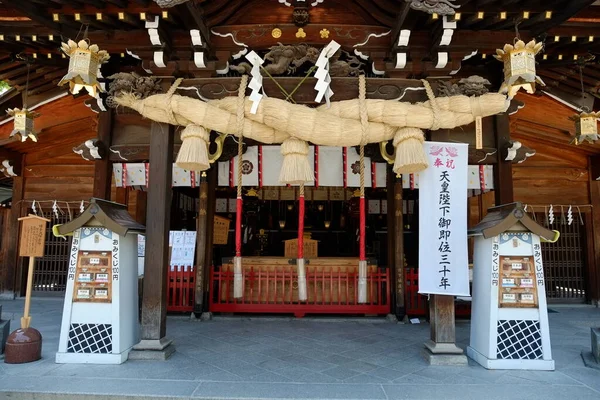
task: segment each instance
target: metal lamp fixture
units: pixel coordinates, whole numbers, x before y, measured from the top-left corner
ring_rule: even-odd
[[[578,145],[586,141],[593,143],[599,139],[597,125],[597,121],[600,116],[600,112],[590,112],[582,111],[581,113],[573,116],[569,117],[569,119],[575,122],[575,137],[572,142],[576,145]]]
[[[25,142],[28,138],[37,143],[37,136],[34,130],[34,123],[33,119],[40,115],[27,109],[27,98],[28,94],[29,72],[30,66],[27,62],[27,75],[25,91],[23,98],[23,105],[22,109],[16,108],[7,110],[7,114],[14,118],[14,126],[13,130],[10,134],[11,138],[18,135],[21,141]]]
[[[73,40],[69,40],[61,46],[63,52],[70,57],[68,72],[61,80],[58,85],[60,86],[69,83],[71,94],[77,94],[84,88],[92,97],[96,97],[97,92],[102,91],[97,79],[98,72],[100,67],[103,63],[107,62],[110,57],[106,50],[100,50],[96,44],[91,45],[84,39],[77,43]]]
[[[279,220],[279,225],[280,229],[284,229],[286,224],[286,221],[284,220]]]
[[[33,119],[39,116],[37,113],[30,111],[25,106],[21,109],[17,108],[7,110],[8,115],[13,116],[14,120],[14,130],[10,133],[10,137],[19,136],[22,142],[25,142],[28,138],[37,143],[37,136],[34,130],[34,123]]]
[[[499,92],[506,93],[510,99],[522,88],[528,93],[534,93],[535,89],[535,84],[538,83],[545,87],[544,83],[536,73],[535,56],[539,53],[543,46],[542,42],[536,44],[535,40],[532,40],[526,44],[521,40],[517,40],[514,45],[506,44],[503,49],[497,49],[495,58],[504,63],[504,81]]]
[[[600,112],[590,112],[588,108],[584,106],[581,113],[568,118],[575,122],[575,136],[571,143],[578,145],[586,141],[593,143],[599,139],[597,125],[597,121],[600,116]],[[583,79],[582,65],[579,66],[581,88],[582,104],[585,97],[585,89]]]

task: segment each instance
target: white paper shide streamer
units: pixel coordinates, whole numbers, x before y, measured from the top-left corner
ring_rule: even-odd
[[[316,62],[317,70],[315,76],[318,80],[315,86],[315,90],[318,92],[315,100],[319,104],[325,97],[326,104],[330,106],[330,100],[334,93],[330,88],[331,78],[329,74],[329,59],[340,49],[341,45],[334,41],[331,41],[321,52]]]
[[[263,78],[260,69],[264,61],[256,52],[252,51],[246,55],[246,59],[252,64],[251,75],[252,77],[248,86],[252,89],[250,99],[253,103],[250,111],[252,114],[256,114],[258,109],[259,104],[263,97],[263,94],[261,94],[261,90],[263,87]]]

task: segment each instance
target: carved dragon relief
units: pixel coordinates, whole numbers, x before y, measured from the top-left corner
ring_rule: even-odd
[[[270,75],[292,75],[296,73],[298,69],[306,63],[312,64],[316,63],[320,53],[319,49],[305,44],[293,45],[285,45],[280,43],[271,47],[267,53],[263,57],[265,61],[264,68]],[[359,58],[343,50],[339,50],[330,59],[329,72],[331,76],[347,77],[348,76],[358,76],[365,64]],[[248,62],[242,62],[238,64],[229,67],[240,74],[249,73],[252,67]]]
[[[454,0],[404,0],[409,3],[411,8],[419,11],[423,11],[431,14],[435,13],[441,15],[451,15],[455,14],[455,9],[460,8],[460,5],[454,4]]]

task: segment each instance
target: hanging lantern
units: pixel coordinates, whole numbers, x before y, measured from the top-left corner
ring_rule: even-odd
[[[331,221],[327,220],[325,221],[324,222],[324,227],[327,229],[329,229],[331,225]]]
[[[279,220],[279,225],[280,229],[284,229],[286,224],[286,221],[284,220]]]
[[[68,72],[61,80],[58,85],[60,86],[69,83],[71,94],[78,94],[84,88],[92,97],[96,97],[97,92],[103,90],[97,80],[100,65],[108,61],[110,57],[106,50],[100,50],[97,45],[89,45],[86,40],[82,40],[77,43],[71,39],[66,43],[62,43],[62,51],[70,57]]]
[[[535,84],[538,83],[545,87],[544,82],[536,74],[535,57],[543,47],[543,42],[537,43],[533,40],[526,44],[522,40],[518,40],[514,46],[510,44],[505,44],[504,48],[496,50],[497,54],[493,57],[504,63],[504,72],[505,78],[500,90],[501,93],[506,93],[510,99],[522,88],[528,93],[532,94],[535,90]]]
[[[588,112],[584,111],[580,114],[569,117],[570,120],[575,121],[575,137],[571,143],[578,145],[586,141],[592,143],[599,139],[598,134],[597,123],[597,119],[600,118],[600,112]]]
[[[40,115],[31,111],[25,107],[22,109],[16,108],[12,109],[8,109],[7,113],[14,118],[14,130],[10,133],[10,137],[19,136],[22,142],[25,142],[29,137],[32,141],[37,142],[37,136],[34,130],[34,124],[33,119]]]

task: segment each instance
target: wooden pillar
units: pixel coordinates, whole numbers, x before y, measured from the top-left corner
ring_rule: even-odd
[[[112,164],[109,159],[109,155],[105,154],[103,159],[95,160],[94,172],[93,197],[106,200],[110,200],[111,193],[112,171]],[[107,150],[111,145],[113,125],[113,109],[109,108],[108,110],[99,114],[98,127],[97,136]]]
[[[467,365],[468,361],[462,349],[456,346],[454,296],[442,295],[431,295],[429,300],[430,322],[431,335],[429,340],[425,342],[424,357],[433,365]]]
[[[215,164],[211,169],[207,171],[208,194],[207,199],[207,220],[206,237],[205,268],[203,277],[204,287],[203,296],[204,294],[203,311],[210,311],[208,308],[209,303],[208,296],[210,296],[209,277],[209,272],[213,265],[213,255],[214,219],[216,211],[216,192],[218,180],[218,170]]]
[[[593,304],[598,304],[600,300],[600,274],[598,270],[600,266],[600,181],[595,180],[600,176],[600,156],[595,156],[589,158],[589,183],[591,210],[591,217],[586,217],[586,228],[588,240],[587,247],[588,256],[587,281],[588,300]]]
[[[202,174],[199,192],[199,209],[196,224],[196,264],[195,287],[195,297],[194,312],[197,317],[202,313],[204,300],[204,275],[206,269],[208,268],[206,263],[207,237],[207,225],[208,187],[208,183],[206,179],[206,174],[204,171]]]
[[[512,164],[510,161],[505,161],[505,153],[510,141],[510,123],[508,113],[504,113],[499,115],[494,116],[495,120],[495,128],[496,148],[498,152],[497,162],[494,166],[494,180],[495,202],[496,206],[514,202],[513,191]]]
[[[2,245],[5,246],[4,256],[2,260],[2,268],[3,274],[2,291],[0,294],[0,298],[13,299],[16,291],[21,289],[17,287],[16,276],[18,263],[19,259],[17,250],[20,225],[18,219],[21,216],[22,202],[24,191],[24,179],[21,175],[13,178],[13,182],[11,208],[7,221],[8,227],[7,231],[10,233],[3,241]]]
[[[146,244],[142,305],[141,334],[142,341],[133,348],[137,350],[152,350],[162,354],[155,357],[165,359],[175,350],[170,341],[166,337],[167,276],[169,263],[169,240],[172,175],[174,126],[165,124],[152,122],[150,132],[149,177],[147,207]]]
[[[431,295],[430,298],[429,305],[430,315],[431,341],[437,344],[455,343],[455,318],[454,297],[446,295]]]
[[[405,301],[404,256],[404,232],[403,209],[403,194],[402,179],[393,172],[394,192],[394,217],[394,255],[396,292],[395,311],[396,315],[401,319],[405,317]]]

